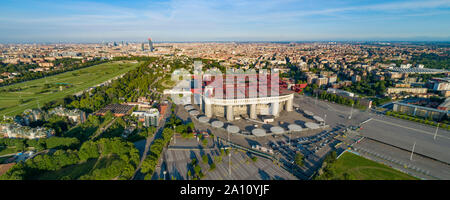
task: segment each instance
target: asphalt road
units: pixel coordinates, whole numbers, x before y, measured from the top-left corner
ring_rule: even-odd
[[[415,154],[414,155],[412,161],[410,158],[411,152],[404,150],[388,145],[372,140],[365,138],[360,142],[353,146],[357,151],[359,153],[364,156],[400,170],[411,174],[415,176],[423,179],[430,180],[441,179],[446,180],[450,179],[450,165],[431,159]],[[370,152],[363,151],[367,148]],[[380,156],[376,156],[377,153]]]
[[[362,125],[362,130],[359,131],[361,135],[407,150],[411,151],[416,142],[414,152],[428,156],[447,163],[450,163],[450,133],[445,130],[439,130],[435,141],[433,138],[436,128],[422,125],[417,123],[410,122],[385,116],[384,117],[376,116],[373,119]]]
[[[308,110],[322,117],[326,114],[326,123],[332,127],[342,125],[346,126],[353,125],[358,125],[362,122],[369,120],[361,126],[363,128],[358,132],[362,135],[403,149],[411,151],[414,144],[416,142],[414,151],[420,154],[439,160],[443,162],[450,163],[450,131],[439,129],[436,140],[433,139],[436,128],[431,126],[391,117],[377,114],[367,111],[362,111],[357,109],[353,109],[352,120],[348,119],[351,109],[350,107],[324,101],[301,95],[297,95],[294,101],[302,109]]]
[[[143,177],[144,175],[140,173],[140,169],[142,165],[142,164],[146,157],[150,148],[150,146],[153,142],[157,135],[161,134],[165,126],[166,120],[172,113],[171,112],[171,107],[172,105],[170,101],[169,104],[166,110],[165,116],[162,118],[158,127],[156,127],[156,132],[151,136],[147,137],[144,150],[142,155],[141,158],[140,162],[137,167],[133,176],[131,179],[143,179]],[[162,101],[166,100],[166,96],[165,95]]]

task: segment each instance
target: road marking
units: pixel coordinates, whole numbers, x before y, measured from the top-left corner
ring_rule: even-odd
[[[362,125],[372,120],[374,118],[370,118],[367,120],[363,121],[360,125]]]
[[[435,135],[429,132],[418,129],[416,129],[408,127],[393,123],[377,119],[374,118],[373,120],[387,124],[403,128],[411,130],[418,132],[419,132],[433,136]],[[450,138],[442,135],[437,135],[438,137],[447,138],[445,139],[450,139]]]

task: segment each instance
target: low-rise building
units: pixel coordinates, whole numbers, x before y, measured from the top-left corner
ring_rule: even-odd
[[[442,92],[441,90],[441,95],[447,98],[448,97],[450,97],[450,90],[443,90]]]
[[[450,106],[450,98],[445,98],[447,99],[436,108],[440,110],[448,111]]]
[[[327,93],[338,94],[345,95],[343,96],[355,97],[356,95],[354,93],[343,90],[332,88],[328,88],[327,91]]]
[[[448,111],[441,110],[422,106],[420,106],[409,104],[398,102],[394,102],[393,109],[393,111],[398,112],[404,113],[409,115],[422,117],[427,119],[430,118],[437,121],[442,120],[443,118],[448,116]]]
[[[32,128],[27,126],[23,126],[19,124],[15,123],[6,123],[0,125],[0,136],[10,138],[19,138],[32,139],[45,138],[50,137],[55,135],[55,131],[53,129],[45,127],[40,127]]]
[[[83,123],[86,119],[86,114],[84,111],[77,109],[75,109],[71,110],[60,106],[49,111],[49,114],[54,115],[60,116],[64,116],[68,117],[70,121],[77,123]]]
[[[406,93],[419,94],[423,94],[427,93],[427,88],[395,88],[389,87],[391,88],[387,88],[387,94],[396,94],[404,92]]]
[[[39,63],[37,64],[41,67],[52,67],[55,65],[53,63],[45,62],[41,63]]]
[[[354,82],[360,82],[361,80],[361,76],[357,75],[353,75],[352,78],[352,82],[356,83]]]
[[[158,126],[159,124],[160,113],[159,113],[158,109],[154,108],[151,109],[147,111],[136,111],[131,114],[132,116],[136,116],[137,117],[139,121],[144,122],[144,126],[148,127],[151,126]]]
[[[315,84],[319,85],[317,86],[327,85],[328,83],[328,79],[324,77],[320,78],[316,78],[315,80]]]

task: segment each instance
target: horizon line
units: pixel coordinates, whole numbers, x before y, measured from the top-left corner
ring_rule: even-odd
[[[322,42],[353,43],[362,43],[367,42],[374,43],[379,42],[400,43],[404,42],[405,43],[424,43],[422,42],[429,43],[435,42],[444,43],[450,43],[450,39],[446,40],[368,40],[356,40],[358,39],[352,40],[327,40],[322,40],[202,40],[168,41],[153,41],[153,43],[309,43]],[[56,41],[48,42],[33,42],[29,41],[17,42],[0,42],[0,44],[4,45],[13,44],[97,44],[118,42],[119,43],[123,42],[130,43],[148,43],[144,40],[140,41],[132,40],[107,40],[109,41],[86,42],[65,41],[55,42]]]

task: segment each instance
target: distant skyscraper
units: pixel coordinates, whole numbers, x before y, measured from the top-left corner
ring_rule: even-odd
[[[142,42],[141,47],[142,51],[145,51],[145,44],[143,43]]]
[[[151,39],[152,38],[148,38],[149,45],[150,51],[151,52],[153,52],[154,48],[153,47],[153,43]]]

